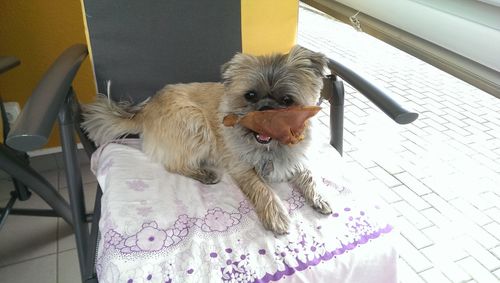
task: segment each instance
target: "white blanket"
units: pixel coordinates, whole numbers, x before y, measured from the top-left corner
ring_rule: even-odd
[[[273,281],[300,282],[382,282],[387,283],[396,282],[396,253],[393,246],[394,233],[383,208],[358,194],[349,194],[341,178],[341,164],[339,155],[328,145],[314,146],[309,154],[318,188],[331,204],[334,213],[329,216],[321,215],[305,204],[302,196],[288,184],[274,184],[273,188],[288,208],[292,219],[288,235],[276,236],[263,228],[256,215],[252,206],[228,176],[224,176],[218,185],[204,185],[194,180],[165,171],[161,164],[150,162],[140,149],[140,140],[127,140],[121,143],[111,143],[100,148],[92,157],[92,166],[103,192],[97,268],[99,282],[269,282]]]

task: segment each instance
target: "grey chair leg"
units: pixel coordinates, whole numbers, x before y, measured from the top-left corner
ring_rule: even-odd
[[[102,190],[98,184],[97,190],[91,222],[91,226],[87,256],[86,266],[87,265],[86,279],[85,283],[97,282],[97,277],[95,265],[96,264],[97,246],[99,235],[99,223],[101,211],[101,206]],[[81,110],[80,105],[75,101],[73,109],[74,111],[74,116],[76,120],[75,126],[75,130],[78,136],[80,141],[84,148],[89,159],[96,150],[95,144],[89,139],[80,126],[82,121]]]
[[[31,195],[31,193],[25,185],[17,179],[13,178],[12,180],[15,188],[15,190],[18,196],[18,199],[22,201],[25,201],[29,199]]]
[[[57,215],[63,218],[68,224],[73,225],[73,220],[70,208],[66,201],[49,182],[17,156],[13,150],[0,143],[0,168],[6,172],[15,179],[19,180],[37,194],[55,211]]]
[[[88,271],[87,261],[88,257],[89,235],[88,226],[86,222],[85,200],[83,191],[83,187],[80,168],[76,152],[76,145],[74,133],[74,124],[75,122],[73,109],[74,103],[74,94],[71,88],[70,92],[61,109],[58,116],[60,127],[60,134],[61,138],[63,155],[65,164],[65,171],[67,178],[70,203],[72,217],[80,268],[82,282],[85,282]]]
[[[8,202],[6,206],[1,210],[0,217],[0,230],[1,230],[6,221],[7,216],[9,215],[14,205],[14,204],[18,198],[17,193],[14,191],[11,192],[11,197]]]
[[[87,256],[87,267],[88,267],[86,276],[87,280],[90,280],[97,277],[95,267],[96,261],[95,263],[97,252],[97,245],[99,233],[99,223],[101,210],[101,206],[102,190],[98,184],[96,197],[94,207],[94,211],[91,228],[89,242],[89,246]]]
[[[12,178],[13,183],[16,191],[17,192],[17,196],[20,201],[24,201],[28,200],[31,196],[31,192],[28,190],[27,186],[15,178]],[[29,159],[28,155],[24,152],[15,151],[20,159],[24,161],[28,166],[29,164]]]

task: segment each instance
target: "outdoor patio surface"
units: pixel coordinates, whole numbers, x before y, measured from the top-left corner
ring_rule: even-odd
[[[389,90],[402,105],[419,113],[419,119],[410,125],[398,125],[386,116],[361,94],[346,84],[344,148],[347,175],[367,183],[365,189],[375,190],[392,209],[397,216],[397,226],[402,235],[398,244],[400,255],[400,282],[498,282],[500,278],[500,100],[428,64],[370,36],[356,31],[351,27],[324,16],[307,8],[301,7],[299,17],[299,34],[298,43],[313,50],[320,51],[330,57],[370,76],[380,85]],[[325,132],[328,124],[328,117],[324,114]]]

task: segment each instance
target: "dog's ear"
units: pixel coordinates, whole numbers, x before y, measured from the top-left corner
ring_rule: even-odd
[[[310,70],[319,77],[324,77],[326,73],[327,63],[327,59],[325,55],[321,53],[315,52],[297,45],[291,49],[288,55],[288,62],[289,64],[299,68],[305,68]]]
[[[250,56],[242,53],[236,53],[231,60],[221,66],[221,76],[223,84],[226,85],[230,84],[232,82],[232,78],[240,72],[242,68],[242,66],[246,66],[248,62]]]
[[[221,74],[222,82],[225,83],[229,80],[229,76],[228,71],[231,67],[232,63],[232,60],[225,63],[221,66]]]

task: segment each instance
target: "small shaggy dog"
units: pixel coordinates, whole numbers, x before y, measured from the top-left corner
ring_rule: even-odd
[[[95,102],[84,107],[84,126],[90,138],[99,145],[128,133],[141,134],[143,141],[143,151],[154,161],[163,164],[166,170],[192,178],[206,184],[216,184],[219,180],[221,171],[227,172],[253,204],[260,220],[266,228],[278,234],[286,234],[289,224],[288,214],[281,201],[269,184],[282,181],[290,182],[300,189],[306,201],[316,210],[324,214],[331,214],[331,208],[316,191],[311,172],[303,166],[304,153],[310,138],[310,129],[306,127],[304,140],[294,145],[285,145],[269,137],[260,135],[240,125],[225,127],[222,121],[227,114],[243,115],[253,111],[312,105],[317,101],[322,85],[322,79],[327,60],[324,55],[296,46],[287,54],[276,54],[269,56],[254,56],[238,53],[222,67],[222,83],[196,83],[168,85],[148,100],[137,105],[124,102],[113,102],[101,95]]]

